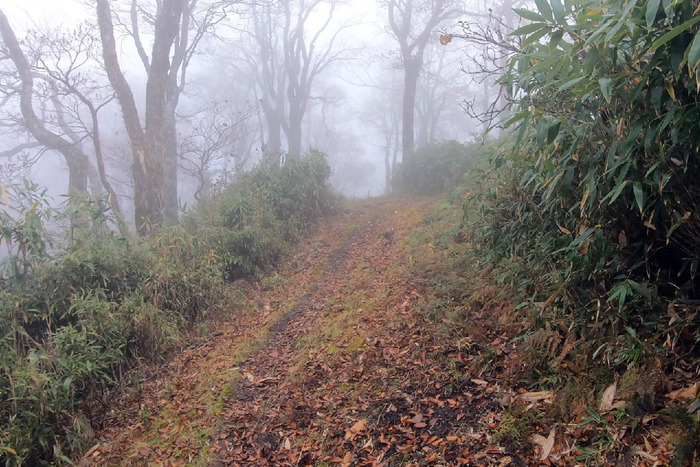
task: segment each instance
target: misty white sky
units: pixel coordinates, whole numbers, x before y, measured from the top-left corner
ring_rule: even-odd
[[[77,0],[1,0],[0,6],[13,24],[13,26],[20,30],[27,28],[33,23],[40,25],[51,25],[56,26],[73,24],[85,19],[91,11],[84,4]]]

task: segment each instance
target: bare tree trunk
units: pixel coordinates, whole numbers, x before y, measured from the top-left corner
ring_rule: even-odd
[[[282,146],[282,125],[281,116],[272,109],[264,109],[265,118],[267,126],[268,140],[263,150],[262,157],[262,163],[266,165],[279,165]]]
[[[179,30],[180,19],[186,0],[163,0],[155,21],[154,40],[146,90],[145,128],[141,127],[140,120],[131,89],[123,74],[118,60],[109,0],[95,0],[106,71],[121,107],[124,121],[131,145],[133,158],[132,168],[134,181],[135,221],[139,235],[144,235],[163,224],[164,216],[164,164],[172,139],[167,122],[166,109],[166,95],[170,65],[170,51]]]
[[[299,104],[290,102],[289,119],[289,126],[287,134],[288,142],[288,153],[295,155],[301,155],[302,126],[302,121],[303,115],[300,114],[299,109]]]
[[[166,142],[164,158],[163,204],[164,219],[166,225],[173,225],[177,224],[179,207],[178,190],[178,149],[175,110],[168,108],[165,113],[165,136]],[[171,107],[172,103],[168,103],[168,107]]]
[[[415,150],[415,137],[414,133],[416,92],[418,79],[423,67],[424,52],[433,31],[440,23],[457,15],[460,11],[457,0],[434,0],[430,2],[419,2],[412,0],[385,0],[388,10],[388,17],[390,28],[399,45],[404,72],[404,80],[402,138],[403,163],[409,171],[413,164],[413,154]],[[427,15],[423,23],[419,24],[414,21],[416,14],[422,9]]]
[[[29,64],[11,27],[4,13],[0,9],[0,34],[8,50],[10,58],[18,71],[22,85],[20,92],[20,106],[25,125],[34,138],[42,144],[61,153],[68,167],[69,173],[69,193],[74,194],[87,192],[87,167],[89,163],[88,157],[78,146],[47,129],[43,123],[36,114],[33,107],[33,93],[34,83]]]
[[[405,166],[410,167],[413,163],[413,154],[415,150],[415,137],[414,133],[415,111],[415,106],[417,83],[420,73],[421,67],[420,62],[416,63],[413,59],[411,62],[405,64],[405,73],[402,114],[402,144],[403,162]]]
[[[385,195],[391,193],[391,177],[392,173],[391,156],[391,148],[389,143],[384,146],[384,155],[385,177],[385,190],[384,188]]]

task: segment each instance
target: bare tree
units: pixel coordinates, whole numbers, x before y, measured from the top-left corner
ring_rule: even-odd
[[[52,29],[42,30],[30,29],[21,44],[32,82],[32,106],[45,130],[55,134],[71,144],[74,150],[85,155],[80,164],[92,193],[101,193],[103,188],[107,191],[110,204],[115,213],[121,214],[117,195],[106,174],[103,157],[98,113],[113,100],[113,92],[106,79],[101,81],[95,54],[98,41],[93,25],[82,23],[66,32]],[[0,95],[0,122],[5,129],[12,130],[18,137],[18,144],[1,152],[0,156],[14,161],[10,164],[22,177],[39,157],[28,157],[29,150],[38,151],[37,156],[56,149],[39,141],[27,125],[21,109],[21,85],[15,87],[14,82],[21,83],[20,75],[16,67],[1,70]],[[95,159],[97,170],[93,164],[92,155]]]
[[[254,89],[261,106],[267,132],[267,140],[262,142],[263,150],[263,163],[272,163],[279,158],[282,150],[282,130],[286,112],[285,90],[287,85],[287,75],[284,71],[282,49],[282,38],[278,32],[283,29],[283,22],[279,13],[279,9],[274,6],[272,2],[252,2],[251,7],[252,37],[252,48],[244,47],[242,51],[248,64],[252,69],[253,80],[255,84]]]
[[[177,141],[175,109],[185,84],[187,67],[195,52],[197,45],[207,30],[224,16],[217,16],[222,3],[211,4],[192,36],[191,26],[197,6],[197,0],[164,0],[156,2],[156,11],[150,13],[139,7],[137,0],[131,0],[130,9],[132,33],[139,55],[147,72],[144,125],[142,125],[132,90],[121,69],[114,32],[113,12],[109,0],[96,0],[96,9],[103,51],[104,65],[119,102],[132,151],[134,188],[135,218],[137,230],[141,236],[166,222],[175,222],[177,214]],[[139,14],[143,15],[152,27],[153,40],[150,55],[146,53],[139,31]]]
[[[196,116],[186,119],[187,131],[186,136],[180,139],[180,149],[183,171],[197,180],[197,188],[194,194],[195,200],[200,201],[209,197],[212,184],[212,177],[216,175],[223,179],[231,179],[230,169],[234,171],[234,175],[242,171],[250,151],[239,152],[240,147],[238,143],[249,138],[252,132],[249,123],[254,114],[256,109],[252,109],[232,115],[221,110],[216,104],[212,104],[210,108]],[[229,160],[233,161],[232,168]]]
[[[466,19],[459,22],[461,33],[450,35],[450,39],[454,37],[463,41],[468,45],[468,51],[465,55],[462,69],[481,89],[481,93],[474,93],[472,97],[464,100],[463,107],[469,115],[484,124],[486,129],[498,128],[504,119],[504,113],[508,106],[506,90],[497,84],[498,78],[505,72],[508,58],[520,50],[519,38],[509,35],[517,26],[513,7],[523,7],[524,0],[504,0],[499,4],[489,3],[481,7],[481,12],[473,11],[466,13]]]
[[[435,30],[440,24],[449,19],[455,18],[462,11],[459,7],[459,0],[382,0],[387,8],[389,25],[391,32],[398,43],[402,68],[404,72],[404,85],[402,105],[402,147],[403,161],[407,166],[412,164],[412,155],[415,149],[414,116],[418,80],[423,69],[425,49]]]
[[[19,80],[18,84],[21,114],[23,125],[27,130],[41,145],[59,152],[63,157],[69,169],[69,193],[75,194],[87,191],[87,167],[89,163],[88,157],[78,145],[48,128],[42,119],[37,115],[34,106],[35,96],[35,78],[33,70],[5,14],[0,9],[0,34],[6,47],[8,56],[16,69]]]
[[[455,139],[466,133],[466,129],[471,126],[469,121],[471,117],[465,113],[460,104],[472,91],[469,77],[463,73],[459,64],[464,57],[464,48],[445,47],[436,42],[427,46],[425,58],[424,69],[418,82],[415,111],[416,112],[415,131],[417,148],[430,144],[440,139]]]
[[[336,47],[336,39],[344,28],[340,27],[334,30],[330,28],[338,2],[334,0],[282,0],[274,1],[253,2],[250,9],[252,29],[243,33],[251,39],[252,47],[243,50],[255,78],[257,96],[260,102],[267,130],[267,140],[264,145],[264,155],[268,162],[275,163],[282,149],[282,134],[287,137],[288,153],[299,154],[302,148],[304,122],[311,101],[315,81],[332,63],[343,58],[347,51]]]
[[[213,31],[214,27],[226,18],[226,7],[235,2],[231,0],[167,0],[155,2],[155,10],[146,6],[143,1],[129,0],[128,23],[127,30],[133,39],[139,57],[149,78],[152,91],[157,82],[150,79],[151,73],[156,72],[163,81],[157,85],[163,87],[164,102],[162,106],[163,140],[164,147],[163,171],[164,169],[162,203],[164,221],[170,224],[177,223],[178,207],[178,154],[176,110],[187,81],[188,68],[205,36]],[[168,33],[171,50],[168,63],[156,64],[154,55],[149,56],[145,48],[141,31],[148,25],[157,42],[158,33],[163,34],[162,28],[158,31],[158,17],[164,14],[179,15],[179,20],[168,25],[174,29]],[[146,115],[146,124],[148,127],[148,109]]]
[[[299,0],[296,13],[290,7],[290,1],[282,1],[286,21],[284,31],[284,49],[285,69],[287,76],[287,97],[289,105],[289,114],[285,129],[289,144],[289,152],[293,154],[300,154],[302,141],[302,121],[307,110],[314,81],[325,68],[340,57],[342,52],[335,49],[335,40],[342,29],[337,29],[325,44],[321,44],[320,39],[331,24],[337,3],[335,0]],[[308,29],[309,17],[324,8],[328,8],[323,13],[321,26],[314,32],[310,33]]]
[[[397,164],[401,148],[401,132],[402,114],[401,109],[402,89],[396,85],[397,81],[391,75],[385,84],[375,86],[376,91],[382,95],[380,99],[373,95],[370,99],[370,104],[365,106],[362,116],[363,120],[378,133],[381,139],[381,147],[383,155],[385,178],[384,192],[388,194],[391,192],[393,174]]]

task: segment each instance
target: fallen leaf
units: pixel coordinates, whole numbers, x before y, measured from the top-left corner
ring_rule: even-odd
[[[667,394],[666,397],[673,401],[679,402],[683,402],[688,401],[695,399],[697,393],[698,387],[700,383],[697,382],[691,386],[690,386],[673,391]]]
[[[539,445],[542,449],[540,456],[540,460],[546,460],[550,453],[554,445],[555,437],[556,432],[554,426],[550,432],[547,438],[541,435],[537,434],[532,435],[532,440]]]
[[[366,426],[367,422],[367,420],[366,419],[362,419],[357,422],[350,428],[346,430],[346,432],[345,439],[348,440],[352,438],[357,434],[364,430]]]
[[[621,248],[622,247],[623,248],[627,246],[628,244],[626,233],[623,229],[619,234],[618,237],[618,242]]]
[[[471,379],[471,382],[478,385],[483,386],[488,385],[488,382],[482,379],[474,378],[476,379]]]
[[[632,449],[631,454],[634,456],[642,457],[644,459],[650,461],[656,461],[657,459],[656,457],[640,449]]]
[[[545,401],[549,402],[553,400],[553,391],[537,391],[535,392],[526,392],[518,395],[515,399],[526,402],[532,402]]]
[[[612,383],[603,393],[599,407],[600,412],[607,412],[613,409],[613,403],[616,393],[617,386],[616,382]]]
[[[384,433],[381,433],[379,439],[380,442],[387,445],[389,445],[392,443],[388,440],[387,440]]]
[[[396,446],[396,449],[400,452],[404,454],[409,453],[415,450],[415,445],[405,444],[404,445]]]

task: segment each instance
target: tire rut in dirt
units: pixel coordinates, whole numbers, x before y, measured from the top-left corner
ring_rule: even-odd
[[[280,366],[285,366],[289,372],[289,367],[279,363],[290,359],[295,352],[299,337],[307,334],[314,323],[313,314],[320,312],[338,284],[343,282],[348,274],[348,263],[358,250],[365,247],[370,239],[376,218],[363,222],[355,222],[356,226],[347,234],[342,242],[330,255],[320,277],[294,308],[283,316],[271,327],[267,344],[240,364],[239,368],[244,376],[234,384],[233,398],[225,403],[227,415],[220,420],[216,442],[221,450],[211,465],[218,466],[231,465],[228,451],[236,446],[245,450],[275,451],[281,441],[275,433],[261,430],[248,439],[240,439],[233,445],[222,439],[227,433],[238,432],[243,429],[250,432],[261,426],[280,426],[288,416],[288,411],[296,421],[303,420],[302,414],[307,408],[301,401],[287,401],[282,394],[281,382],[288,376],[280,371]]]

